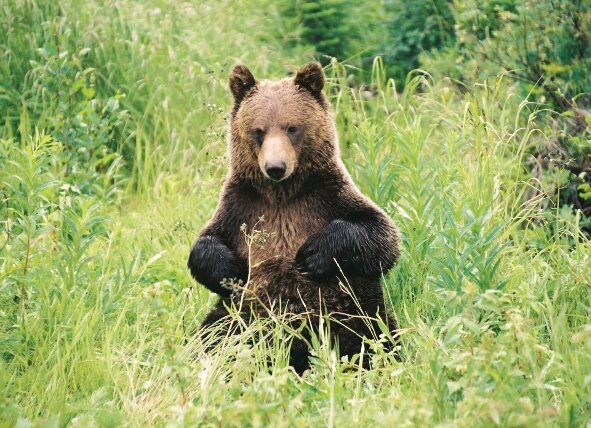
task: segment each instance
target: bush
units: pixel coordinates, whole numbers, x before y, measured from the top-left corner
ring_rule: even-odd
[[[103,194],[105,180],[120,180],[118,172],[122,164],[120,142],[126,138],[125,129],[129,113],[119,104],[124,96],[121,92],[110,90],[111,94],[99,96],[96,72],[88,59],[90,48],[76,49],[75,33],[70,22],[61,16],[58,8],[34,7],[28,3],[21,18],[10,7],[0,12],[6,18],[8,30],[16,24],[22,28],[16,35],[6,35],[0,39],[0,45],[10,50],[23,48],[23,57],[9,57],[9,64],[19,78],[12,77],[4,70],[0,70],[0,83],[6,94],[0,98],[0,117],[4,118],[5,124],[3,135],[8,139],[22,140],[39,130],[43,130],[64,149],[55,152],[51,161],[53,167],[66,182],[83,194]],[[36,26],[41,28],[36,37],[31,37],[22,29],[27,28],[34,34]],[[45,13],[58,15],[43,18]]]
[[[521,0],[488,0],[484,2],[468,1],[455,1],[454,6],[454,17],[456,24],[456,44],[442,51],[422,58],[422,65],[437,76],[446,75],[463,82],[481,81],[503,72],[515,81],[521,97],[526,97],[558,113],[546,114],[541,123],[550,139],[543,139],[531,150],[528,165],[537,183],[538,193],[550,194],[552,200],[543,205],[546,209],[555,204],[582,210],[581,227],[591,234],[591,198],[588,191],[591,186],[591,111],[591,7],[590,3],[576,0],[559,2],[547,0],[532,2]]]
[[[284,6],[282,12],[290,27],[299,28],[299,38],[295,42],[309,45],[314,48],[315,54],[324,65],[329,64],[331,56],[341,60],[346,59],[351,54],[350,43],[358,34],[358,29],[353,23],[355,2],[348,0],[290,0]]]
[[[510,76],[523,83],[524,89],[528,92],[533,91],[540,101],[549,103],[560,111],[564,111],[576,106],[589,106],[591,99],[588,92],[591,84],[591,7],[589,3],[576,0],[559,2],[543,1],[532,2],[521,0],[491,0],[483,3],[457,2],[455,15],[457,24],[458,48],[461,55],[492,63],[507,71]]]
[[[398,87],[402,88],[407,74],[412,70],[419,67],[419,55],[423,52],[427,52],[440,49],[446,46],[452,45],[455,39],[454,30],[454,17],[448,0],[435,0],[431,2],[420,2],[409,0],[389,0],[384,3],[384,12],[386,17],[385,34],[377,48],[376,54],[383,56],[387,69],[388,76],[394,78]]]

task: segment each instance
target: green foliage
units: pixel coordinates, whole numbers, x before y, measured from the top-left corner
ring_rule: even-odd
[[[387,76],[395,79],[399,88],[403,88],[407,73],[419,66],[418,58],[421,53],[452,45],[455,37],[453,15],[448,0],[439,0],[432,2],[416,2],[404,0],[390,0],[383,2],[371,2],[361,3],[348,0],[292,0],[284,2],[283,15],[286,28],[295,28],[297,36],[291,41],[313,47],[315,54],[324,64],[328,64],[333,57],[352,65],[355,73],[363,82],[367,82],[367,71],[376,56],[381,56],[387,65]]]
[[[421,53],[441,49],[447,46],[453,45],[455,39],[454,28],[454,18],[449,0],[438,0],[426,2],[407,0],[387,0],[383,5],[386,22],[384,33],[376,50],[377,54],[382,56],[387,65],[388,76],[395,79],[398,87],[403,88],[407,73],[419,66],[419,57]]]
[[[76,35],[63,19],[49,19],[40,23],[43,12],[60,14],[58,9],[35,8],[31,2],[24,6],[25,16],[16,17],[16,11],[10,8],[16,5],[11,3],[3,12],[8,21],[8,30],[16,34],[7,33],[0,42],[10,50],[20,49],[25,42],[39,42],[35,50],[24,49],[22,54],[29,55],[26,62],[8,57],[14,74],[2,76],[6,95],[0,105],[0,116],[6,119],[2,135],[8,138],[13,135],[21,139],[39,129],[43,129],[52,136],[54,141],[61,143],[62,149],[54,153],[51,161],[53,168],[64,169],[64,180],[79,192],[91,194],[104,190],[103,180],[121,180],[118,172],[122,164],[120,142],[126,138],[125,126],[128,118],[127,111],[121,108],[120,102],[124,95],[118,92],[111,96],[97,97],[96,70],[88,65],[89,48],[83,48],[71,54],[67,49],[75,47],[70,41]],[[25,32],[35,33],[35,25],[43,29],[35,39]],[[21,80],[17,82],[14,75],[21,73]]]
[[[60,6],[55,2],[46,2],[42,3],[26,1],[11,1],[3,3],[0,9],[0,50],[3,54],[0,64],[0,118],[10,124],[12,129],[16,129],[20,121],[20,114],[22,110],[22,98],[31,90],[30,81],[26,78],[31,66],[30,61],[39,57],[38,49],[53,36],[48,22],[53,17],[60,15]]]
[[[33,111],[28,114],[35,118],[35,124],[51,132],[53,138],[63,144],[63,150],[60,157],[54,157],[54,164],[63,166],[68,181],[84,193],[100,192],[101,186],[96,186],[97,181],[101,181],[106,173],[116,171],[120,165],[120,148],[116,145],[127,137],[124,131],[128,113],[121,109],[120,102],[123,96],[119,93],[104,99],[97,98],[95,89],[96,79],[94,70],[80,65],[88,49],[83,49],[76,55],[70,55],[50,45],[39,49],[43,63],[31,62],[33,67],[29,74],[39,91],[34,97],[40,99],[40,103],[24,103],[33,106]]]
[[[591,153],[591,79],[591,45],[589,37],[591,33],[591,4],[583,1],[495,1],[482,2],[458,1],[453,4],[457,40],[455,45],[431,57],[422,56],[423,66],[438,76],[450,76],[462,82],[482,80],[503,73],[515,81],[520,91],[519,95],[540,103],[559,114],[547,112],[542,118],[550,138],[540,139],[538,144],[532,147],[528,164],[537,180],[539,191],[551,195],[552,202],[543,206],[548,209],[554,206],[569,206],[583,213],[581,226],[587,233],[591,233],[591,206],[584,190],[590,183],[591,172],[589,160]]]
[[[356,2],[349,0],[291,0],[286,2],[282,14],[286,19],[288,26],[294,26],[299,29],[299,42],[312,46],[316,55],[324,65],[329,63],[332,56],[342,60],[349,57],[351,53],[350,41],[359,36],[358,27],[353,24],[355,18],[354,14]]]
[[[575,105],[588,106],[591,101],[588,90],[591,85],[591,44],[589,38],[591,31],[591,6],[588,2],[576,0],[559,2],[549,1],[530,2],[514,0],[500,2],[495,0],[482,3],[460,2],[456,5],[456,16],[458,39],[460,51],[469,58],[474,57],[479,60],[492,62],[508,71],[510,75],[523,82],[525,90],[546,98],[557,108],[563,111]]]
[[[515,16],[518,1],[512,0],[490,0],[482,2],[469,1],[458,1],[453,3],[453,9],[456,21],[458,25],[457,30],[458,35],[461,39],[461,43],[466,43],[466,39],[471,37],[480,41],[501,36],[505,28],[507,21],[510,16]]]

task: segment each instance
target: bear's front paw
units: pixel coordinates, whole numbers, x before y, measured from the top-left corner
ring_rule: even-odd
[[[193,277],[199,282],[212,291],[223,296],[230,296],[232,289],[225,284],[229,281],[222,282],[225,280],[245,280],[247,275],[247,265],[245,261],[237,257],[236,254],[225,245],[217,237],[206,235],[198,239],[191,251],[187,264]]]
[[[296,265],[304,274],[308,274],[312,280],[319,280],[326,279],[337,274],[337,266],[333,256],[330,251],[331,247],[330,237],[323,233],[319,233],[310,236],[305,243],[301,246],[296,255]]]

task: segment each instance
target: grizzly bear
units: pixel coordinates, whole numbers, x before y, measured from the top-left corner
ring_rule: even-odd
[[[343,356],[359,353],[363,338],[379,333],[375,317],[387,320],[390,332],[397,330],[395,318],[387,313],[380,278],[393,267],[399,254],[397,229],[391,219],[355,186],[340,158],[338,138],[327,100],[323,94],[324,74],[319,63],[311,62],[300,69],[294,77],[276,81],[257,81],[244,65],[235,66],[228,81],[233,98],[228,139],[229,170],[216,211],[193,244],[187,265],[195,280],[222,297],[201,325],[204,330],[228,314],[227,307],[245,301],[249,302],[243,316],[264,316],[272,308],[306,316],[312,329],[323,314],[334,320],[329,334]],[[295,341],[290,350],[290,364],[300,373],[309,366],[309,353],[306,341]],[[248,245],[243,232],[252,228],[266,231],[266,242],[260,245]],[[231,287],[237,281],[242,281],[241,292]]]

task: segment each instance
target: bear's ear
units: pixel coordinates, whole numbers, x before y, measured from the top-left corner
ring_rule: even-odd
[[[246,66],[242,65],[236,65],[233,69],[230,76],[229,81],[229,85],[235,101],[235,105],[239,105],[247,93],[256,85],[256,81],[254,77],[250,71]]]
[[[324,74],[321,65],[317,62],[310,62],[298,70],[294,80],[296,85],[306,89],[314,96],[318,98],[320,95],[324,85]]]

